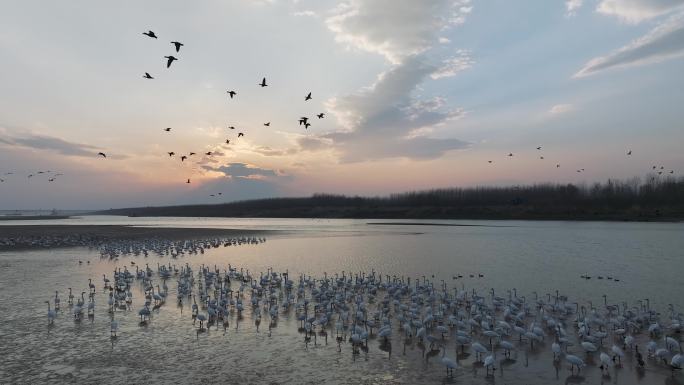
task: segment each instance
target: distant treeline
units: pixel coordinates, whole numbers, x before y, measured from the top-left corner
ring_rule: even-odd
[[[146,216],[256,217],[335,218],[496,219],[623,220],[684,220],[684,178],[650,176],[645,179],[614,180],[588,185],[562,184],[539,184],[522,186],[449,188],[409,192],[380,197],[369,197],[317,194],[310,197],[292,198],[275,198],[241,201],[221,204],[113,209],[99,214]]]

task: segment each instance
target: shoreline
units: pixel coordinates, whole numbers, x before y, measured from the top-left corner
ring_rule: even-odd
[[[0,230],[0,251],[39,249],[50,248],[39,244],[30,244],[31,240],[58,238],[87,239],[105,242],[121,240],[136,240],[154,238],[170,240],[189,240],[216,237],[236,237],[260,235],[274,232],[270,230],[251,230],[233,229],[199,228],[153,227],[139,227],[120,225],[1,225]],[[2,244],[6,239],[21,239],[29,241],[13,245]],[[75,247],[75,245],[54,245],[49,247]]]

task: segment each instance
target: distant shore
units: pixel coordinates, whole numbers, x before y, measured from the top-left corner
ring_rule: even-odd
[[[52,215],[25,215],[27,216],[19,215],[6,215],[4,216],[0,216],[0,221],[4,221],[27,220],[48,220],[67,219],[71,218],[70,216]]]
[[[257,230],[198,228],[138,227],[115,225],[1,225],[0,230],[0,251],[22,249],[45,248],[39,245],[21,244],[12,246],[3,244],[3,240],[14,239],[40,239],[73,237],[85,239],[95,239],[103,241],[132,240],[156,238],[168,240],[187,240],[218,237],[234,237],[262,235],[273,231]]]

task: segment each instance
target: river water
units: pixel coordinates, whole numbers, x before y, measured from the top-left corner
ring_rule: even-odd
[[[98,251],[85,248],[66,248],[0,252],[0,343],[4,352],[0,368],[0,383],[386,383],[557,384],[563,383],[684,384],[681,372],[671,376],[668,366],[649,359],[645,371],[638,371],[632,357],[603,377],[596,357],[586,357],[577,345],[569,349],[590,364],[578,375],[571,375],[567,362],[554,366],[550,339],[531,349],[527,342],[519,342],[511,360],[498,359],[498,370],[489,377],[472,356],[463,357],[453,377],[447,376],[438,355],[425,359],[420,344],[406,341],[394,330],[391,355],[378,337],[369,339],[368,350],[353,355],[351,345],[343,342],[340,352],[333,338],[306,344],[294,312],[283,312],[269,335],[264,322],[258,332],[249,309],[224,332],[222,326],[200,334],[190,315],[189,301],[177,306],[174,279],[168,280],[170,301],[153,312],[151,323],[140,327],[137,312],[144,300],[141,285],[133,286],[133,310],[115,312],[120,325],[117,339],[111,340],[102,275],[112,276],[114,269],[147,263],[156,270],[157,263],[192,266],[196,273],[201,265],[244,268],[256,276],[270,268],[282,272],[287,270],[293,280],[301,273],[318,277],[363,272],[431,281],[488,295],[493,288],[497,296],[508,297],[514,288],[518,297],[554,298],[556,290],[584,306],[627,303],[631,307],[646,304],[660,311],[663,325],[668,323],[670,303],[680,313],[684,307],[684,223],[628,223],[537,221],[422,221],[275,219],[164,218],[86,217],[63,220],[14,222],[5,224],[121,224],[139,226],[233,228],[269,231],[266,243],[209,249],[204,254],[179,257],[122,257],[115,261],[100,260]],[[87,291],[89,277],[97,285],[95,317],[76,323],[65,305],[68,286],[76,293]],[[63,304],[53,326],[48,327],[45,301],[51,299],[58,289]],[[456,355],[456,346],[446,344],[450,357]],[[643,344],[649,336],[634,336]]]

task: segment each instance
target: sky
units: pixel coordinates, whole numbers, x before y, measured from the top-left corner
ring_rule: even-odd
[[[684,0],[418,0],[232,0],[191,2],[178,0],[99,2],[76,0],[65,2],[24,0],[3,3],[0,23],[0,209],[85,209],[220,202],[276,196],[306,196],[317,192],[374,195],[443,187],[545,183],[590,183],[611,178],[645,177],[655,165],[678,177],[684,171]],[[308,129],[297,122],[302,115],[310,118]],[[167,55],[179,58],[166,69]],[[177,54],[171,40],[184,43]],[[141,34],[152,29],[158,40]],[[266,76],[268,87],[257,85]],[[238,93],[230,100],[227,90]],[[142,78],[146,71],[155,79]]]

